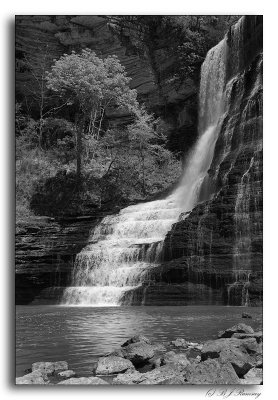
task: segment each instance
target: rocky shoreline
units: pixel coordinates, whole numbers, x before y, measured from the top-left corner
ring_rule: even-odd
[[[92,363],[92,376],[78,376],[74,371],[69,369],[67,361],[49,362],[34,362],[26,375],[16,378],[16,384],[49,385],[140,385],[172,385],[225,384],[233,385],[244,384],[261,385],[263,381],[263,362],[262,351],[263,335],[261,331],[254,332],[253,327],[240,323],[218,333],[218,339],[207,341],[203,343],[190,342],[181,337],[169,342],[155,343],[141,335],[133,337],[122,344],[120,348],[99,358],[95,364]]]

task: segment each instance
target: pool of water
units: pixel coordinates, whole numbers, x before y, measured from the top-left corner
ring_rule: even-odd
[[[17,306],[16,311],[16,375],[21,377],[34,361],[53,361],[66,360],[69,364],[69,368],[75,370],[79,374],[88,374],[92,369],[93,364],[99,356],[109,352],[120,346],[125,340],[136,334],[142,334],[155,341],[164,341],[173,340],[179,337],[194,341],[203,341],[216,338],[218,331],[229,327],[240,322],[244,322],[256,329],[262,329],[262,308],[254,308],[213,306],[159,307],[155,306],[145,307],[75,307],[53,306]],[[244,320],[241,316],[245,310],[252,315],[252,319]]]

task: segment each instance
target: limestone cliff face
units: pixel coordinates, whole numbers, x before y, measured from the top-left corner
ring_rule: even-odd
[[[152,46],[150,51],[140,52],[133,43],[127,31],[123,31],[120,36],[111,26],[106,18],[97,16],[16,16],[16,87],[17,97],[25,102],[31,94],[28,87],[32,78],[26,58],[30,61],[35,68],[40,68],[45,63],[48,69],[55,59],[59,58],[62,54],[80,50],[87,47],[95,51],[98,56],[105,57],[112,54],[116,55],[124,66],[128,76],[132,78],[130,87],[137,90],[139,99],[143,101],[149,109],[162,118],[170,125],[170,149],[180,153],[184,149],[189,148],[195,140],[197,131],[196,114],[196,98],[197,88],[195,83],[189,79],[181,84],[173,84],[167,72],[176,61],[167,50],[167,46],[171,41],[171,37],[161,37],[157,46]],[[113,126],[130,121],[130,115],[123,111],[107,110],[106,117],[109,124]]]
[[[253,16],[245,17],[230,30],[227,40],[228,48],[228,60],[226,69],[228,97],[226,113],[216,145],[215,151],[208,178],[203,186],[203,201],[193,209],[189,216],[181,216],[180,221],[173,225],[164,242],[164,261],[160,267],[153,270],[148,277],[149,282],[135,293],[132,300],[134,304],[183,304],[200,304],[204,303],[238,305],[259,305],[262,301],[262,232],[263,228],[262,169],[262,18]]]
[[[59,288],[68,285],[76,254],[85,246],[90,231],[102,216],[97,214],[95,217],[88,217],[70,218],[59,221],[44,217],[37,217],[32,224],[27,225],[18,229],[16,233],[16,255],[15,259],[16,263],[16,304],[27,304],[33,301],[39,293],[46,288],[50,288],[47,292],[48,301],[56,303],[59,298]]]

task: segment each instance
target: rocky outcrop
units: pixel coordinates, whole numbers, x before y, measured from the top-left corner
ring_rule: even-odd
[[[248,16],[243,18],[229,30],[227,39],[226,88],[225,109],[211,167],[201,189],[199,203],[190,214],[181,215],[179,221],[173,225],[164,242],[163,263],[150,271],[142,287],[126,294],[122,302],[129,304],[185,305],[196,304],[262,305],[262,232],[263,226],[262,215],[263,211],[262,190],[262,16]]]

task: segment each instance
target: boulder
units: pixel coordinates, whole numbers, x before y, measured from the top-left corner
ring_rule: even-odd
[[[263,339],[263,335],[262,331],[258,331],[260,332],[248,333],[234,333],[232,336],[232,338],[244,339],[249,338],[255,338],[258,343],[261,343]]]
[[[165,384],[179,384],[184,383],[183,373],[180,368],[175,368],[166,364],[165,366],[160,367],[148,372],[144,373],[140,373],[136,371],[118,375],[113,381],[113,384],[125,384],[123,385],[130,384],[150,385]]]
[[[250,355],[249,353],[255,354],[255,348],[259,346],[254,338],[246,339],[242,340],[233,338],[226,339],[222,338],[217,340],[209,341],[205,343],[201,352],[201,358],[203,361],[216,358],[224,364],[231,363],[238,376],[241,377],[247,373],[252,367],[256,365],[256,358]]]
[[[183,353],[175,353],[174,351],[170,351],[165,354],[161,360],[161,365],[171,365],[185,367],[190,364],[189,360],[188,360],[186,355]]]
[[[234,370],[230,363],[224,364],[216,360],[209,359],[203,362],[197,363],[192,364],[186,368],[185,373],[185,377],[187,382],[191,384],[239,384],[240,380]]]
[[[144,365],[148,360],[154,357],[155,353],[153,346],[143,342],[138,342],[129,345],[123,348],[123,357],[129,360],[136,366]]]
[[[59,362],[54,362],[54,372],[62,371],[67,370],[68,370],[68,363],[65,361],[57,361]]]
[[[263,384],[263,372],[261,368],[253,368],[249,370],[247,374],[245,374],[243,380],[242,378],[242,383],[245,384],[259,385]]]
[[[66,370],[68,370],[68,363],[65,361],[60,361],[56,362],[37,362],[32,364],[32,372],[37,371],[37,370],[47,374],[47,375],[51,375],[55,372]]]
[[[134,369],[134,366],[130,360],[115,356],[109,356],[107,357],[103,357],[99,358],[97,365],[96,372],[97,375],[106,375],[125,372],[125,371]]]
[[[262,355],[259,355],[255,357],[256,361],[255,366],[257,368],[263,368],[263,359]]]
[[[242,314],[242,318],[251,319],[252,319],[252,316],[250,314],[243,312]]]
[[[255,364],[255,360],[251,359],[251,357],[247,354],[243,353],[240,349],[234,348],[230,348],[222,351],[220,355],[220,361],[225,364],[229,364],[230,363],[234,369],[238,377],[243,377]]]
[[[66,370],[64,371],[58,372],[58,374],[57,375],[62,378],[71,378],[75,376],[77,374],[72,370]]]
[[[241,347],[245,349],[250,355],[262,354],[262,342],[258,343],[257,340],[257,338],[251,337],[248,338],[240,339],[242,344]]]
[[[140,378],[140,382],[137,382],[141,385],[143,384],[147,385],[166,384],[174,380],[175,380],[176,383],[178,378],[179,382],[182,382],[186,381],[185,380],[181,368],[171,365],[165,365],[151,371],[144,373],[142,377]]]
[[[253,334],[254,332],[253,328],[243,323],[240,323],[236,325],[223,331],[220,331],[218,334],[218,338],[230,338],[235,333],[246,333]]]
[[[34,371],[21,377],[16,378],[16,384],[24,384],[43,385],[48,383],[47,377],[46,374],[38,370],[37,370],[35,371]]]
[[[113,384],[118,385],[127,385],[138,384],[139,380],[140,381],[142,374],[137,371],[133,370],[135,371],[128,371],[122,374],[120,374],[116,377],[113,380]]]
[[[125,347],[131,344],[141,342],[149,344],[151,344],[151,341],[149,339],[142,335],[137,335],[129,339],[121,345],[121,347]]]
[[[105,385],[109,384],[109,383],[97,377],[81,377],[79,378],[72,378],[62,381],[57,384],[61,385]]]
[[[151,368],[156,368],[161,366],[162,364],[162,358],[160,357],[155,357],[151,359],[147,362],[153,367]]]

